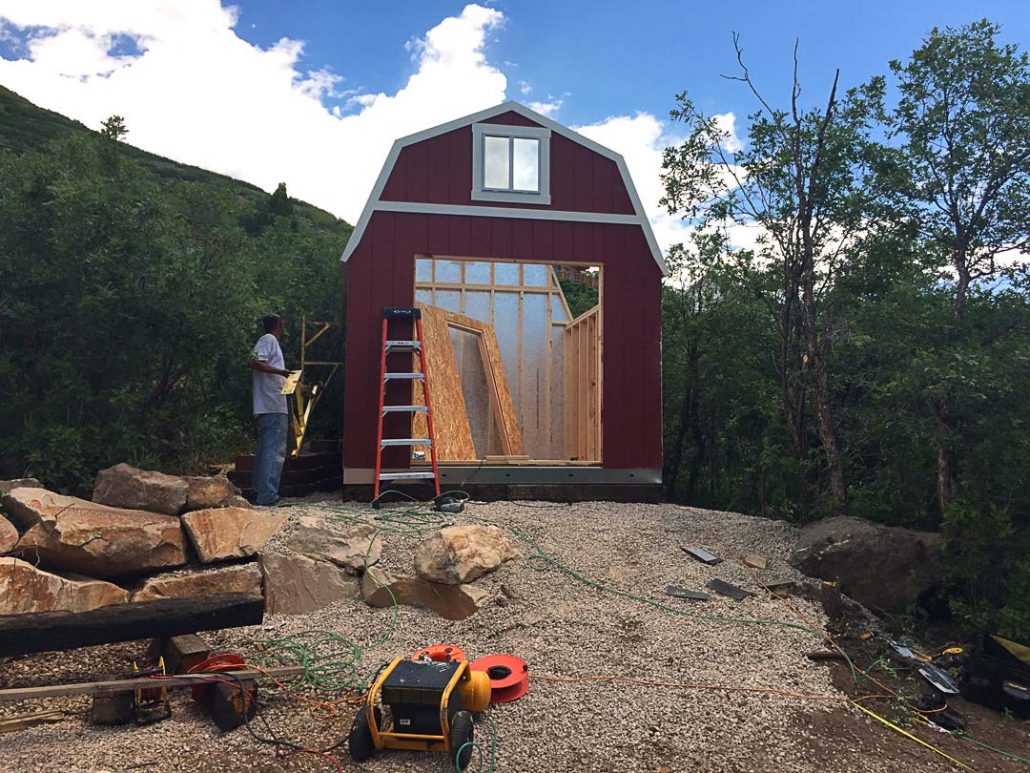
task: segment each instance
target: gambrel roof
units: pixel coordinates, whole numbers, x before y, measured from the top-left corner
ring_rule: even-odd
[[[506,218],[605,223],[640,226],[653,256],[663,275],[668,275],[667,267],[624,160],[621,155],[534,111],[515,101],[507,101],[496,106],[404,137],[395,141],[343,253],[341,260],[347,261],[359,245],[373,213],[377,211]],[[403,149],[431,138],[491,119],[509,112],[515,113],[614,162],[632,204],[633,214],[621,214],[534,208],[505,207],[382,200],[382,195]]]

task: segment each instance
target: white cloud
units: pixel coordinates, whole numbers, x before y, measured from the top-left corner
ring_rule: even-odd
[[[576,127],[576,131],[621,154],[625,160],[645,211],[648,215],[660,246],[664,249],[677,242],[685,242],[689,236],[689,227],[679,217],[667,214],[659,203],[663,193],[660,177],[662,166],[663,149],[677,140],[665,124],[650,113],[640,112],[633,116],[614,116],[594,124]]]
[[[410,46],[417,70],[396,94],[354,94],[346,106],[327,108],[322,99],[339,96],[341,76],[325,69],[302,68],[303,42],[284,38],[268,49],[253,45],[236,35],[237,11],[214,0],[111,0],[85,3],[78,0],[5,0],[0,15],[4,28],[30,34],[23,59],[0,59],[0,82],[41,106],[63,113],[95,129],[112,113],[125,116],[131,142],[150,151],[246,180],[269,190],[285,180],[291,193],[354,222],[395,138],[504,101],[507,84],[504,74],[488,62],[483,51],[489,35],[502,24],[504,16],[497,10],[468,4],[460,14],[444,19]],[[112,46],[127,37],[137,50],[120,56],[112,53]]]
[[[161,155],[247,180],[269,191],[285,180],[290,193],[355,222],[394,139],[504,101],[508,79],[485,55],[487,41],[506,21],[501,11],[472,3],[406,45],[416,69],[397,93],[364,93],[345,87],[345,75],[304,63],[304,43],[284,37],[268,49],[253,45],[236,35],[238,11],[215,0],[3,0],[0,17],[1,34],[29,39],[16,49],[26,58],[0,61],[0,82],[41,106],[66,114],[96,129],[112,113],[126,117],[131,143]],[[624,155],[662,247],[687,239],[688,226],[659,208],[662,149],[677,140],[667,125],[647,112],[611,117],[577,130]],[[554,117],[567,95],[529,103],[532,109]],[[728,149],[739,148],[732,112],[716,117],[729,136]],[[527,81],[512,84],[524,98],[534,91]]]
[[[545,116],[553,119],[564,103],[564,98],[550,98],[546,101],[534,101],[528,102],[526,106],[535,111]]]
[[[598,123],[576,127],[576,131],[620,153],[624,158],[660,246],[665,249],[676,243],[689,243],[692,227],[677,215],[670,215],[659,203],[663,193],[661,179],[663,150],[684,139],[674,128],[647,112],[639,112],[632,116],[623,115],[610,117]],[[720,129],[727,133],[722,146],[731,153],[741,150],[743,145],[736,133],[736,118],[732,111],[714,116]],[[744,225],[729,227],[728,233],[731,244],[736,248],[754,249],[761,229]],[[723,177],[727,185],[733,185],[731,176],[727,172]]]
[[[723,114],[718,114],[713,117],[717,127],[721,131],[725,134],[722,144],[726,151],[734,154],[743,148],[743,144],[736,132],[736,117],[731,111]]]

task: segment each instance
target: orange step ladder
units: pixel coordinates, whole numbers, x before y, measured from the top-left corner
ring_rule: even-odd
[[[380,370],[380,387],[378,407],[374,501],[379,499],[382,481],[433,480],[436,496],[440,496],[440,486],[431,402],[423,340],[421,313],[418,308],[400,307],[386,307],[383,311]],[[432,472],[411,470],[396,472],[382,472],[383,449],[397,446],[427,446],[430,451]],[[413,417],[418,411],[426,414],[427,438],[383,438],[384,420],[387,415],[393,413],[409,413]],[[386,384],[391,381],[421,381],[425,405],[385,404]],[[408,352],[419,356],[419,372],[387,372],[387,354]],[[412,340],[390,339],[390,322],[412,321],[414,336]]]

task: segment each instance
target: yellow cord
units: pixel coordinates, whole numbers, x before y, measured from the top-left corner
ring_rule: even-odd
[[[940,749],[917,737],[886,719],[854,701],[850,701],[852,705],[899,733],[940,755],[959,767],[965,770],[973,771],[974,769],[957,759],[949,755]]]

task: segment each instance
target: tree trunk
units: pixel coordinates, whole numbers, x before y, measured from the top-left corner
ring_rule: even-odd
[[[949,417],[946,398],[942,398],[939,402],[937,408],[937,430],[935,441],[937,453],[936,472],[936,489],[939,508],[942,521],[948,508],[957,495],[957,484],[953,473],[950,455],[948,448],[948,439],[951,433],[951,428],[948,421]]]
[[[843,461],[838,442],[829,399],[829,388],[825,362],[820,357],[814,377],[813,394],[817,417],[820,440],[827,454],[830,479],[830,487],[837,515],[847,515],[849,510],[847,484]]]

